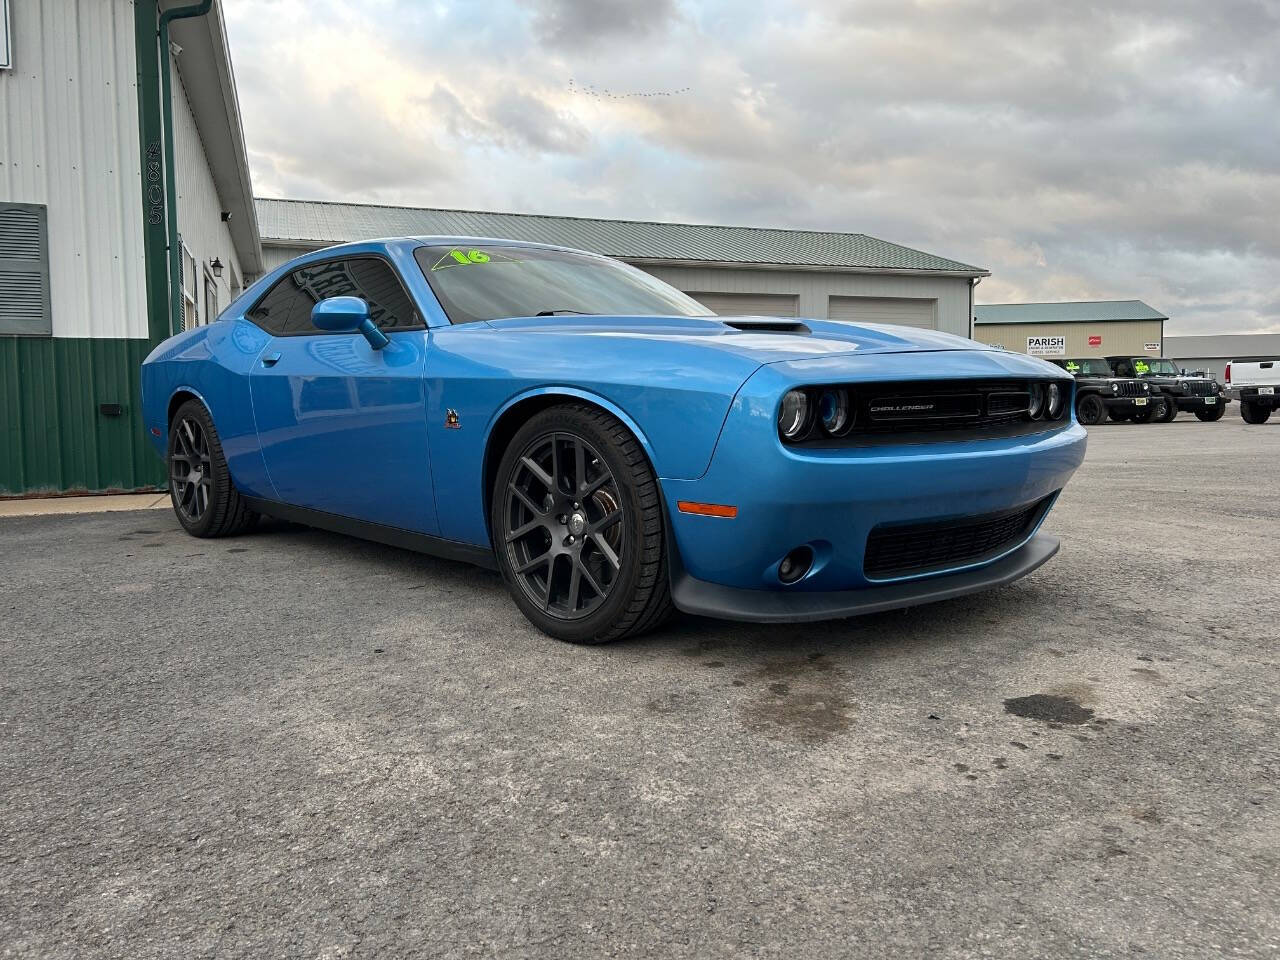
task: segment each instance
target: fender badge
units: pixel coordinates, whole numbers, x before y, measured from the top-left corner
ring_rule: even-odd
[[[446,413],[445,428],[448,429],[460,429],[460,424],[458,415],[456,410],[449,408]]]

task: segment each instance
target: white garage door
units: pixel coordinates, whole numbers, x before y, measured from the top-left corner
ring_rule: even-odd
[[[829,300],[828,317],[833,320],[893,324],[932,329],[937,329],[937,303],[936,299],[910,298],[886,298],[831,296]]]
[[[727,316],[777,316],[794,317],[797,313],[798,297],[794,295],[714,293],[689,292],[688,295],[699,301],[718,315]]]

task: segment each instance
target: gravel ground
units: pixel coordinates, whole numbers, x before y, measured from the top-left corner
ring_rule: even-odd
[[[1246,428],[1232,410],[1222,423],[1095,427],[1087,461],[1047,524],[1065,543],[1060,557],[1011,588],[943,604],[837,623],[777,628],[682,618],[655,636],[598,649],[551,642],[525,624],[494,574],[303,528],[275,525],[236,540],[194,541],[162,511],[0,519],[0,955],[7,957],[785,956],[844,957],[1275,957],[1280,950],[1280,858],[1277,640],[1280,423]]]

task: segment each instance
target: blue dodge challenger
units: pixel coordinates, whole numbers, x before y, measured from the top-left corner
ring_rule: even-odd
[[[499,569],[523,614],[549,635],[578,643],[605,642],[653,628],[675,608],[700,615],[755,621],[800,621],[849,616],[948,598],[1013,581],[1051,558],[1059,542],[1038,529],[1085,453],[1085,431],[1073,420],[1073,377],[1049,363],[934,331],[784,318],[715,316],[693,299],[631,266],[592,253],[503,240],[431,236],[352,243],[305,255],[260,278],[212,324],[176,335],[155,348],[141,368],[145,423],[167,463],[176,518],[195,537],[241,533],[264,514]]]

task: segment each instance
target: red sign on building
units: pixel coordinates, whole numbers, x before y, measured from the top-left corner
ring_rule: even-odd
[[[1102,339],[1101,335],[1090,335],[1088,338],[1088,343],[1089,347],[1100,347],[1102,344]]]

